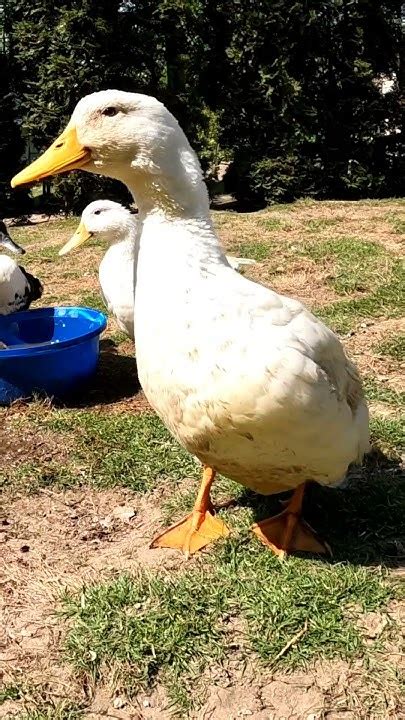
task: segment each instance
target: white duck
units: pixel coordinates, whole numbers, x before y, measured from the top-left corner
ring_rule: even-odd
[[[134,340],[134,301],[136,277],[136,265],[135,260],[138,251],[137,234],[138,223],[135,215],[119,203],[108,200],[98,200],[89,204],[83,211],[80,223],[75,233],[59,252],[59,255],[64,255],[84,243],[91,238],[106,240],[110,245],[99,266],[99,278],[103,299],[110,313],[114,315],[119,326],[130,338]],[[227,256],[228,262],[235,269],[239,271],[242,267],[256,263],[251,259]]]
[[[188,451],[197,456],[204,465],[203,480],[191,515],[156,538],[153,545],[178,547],[190,554],[229,531],[213,511],[209,492],[217,471],[264,495],[294,489],[292,498],[283,513],[256,524],[253,531],[280,556],[291,549],[325,552],[325,547],[300,516],[305,485],[310,479],[329,486],[342,481],[351,462],[359,462],[369,447],[368,411],[358,373],[345,354],[338,337],[300,303],[253,282],[235,272],[227,263],[212,225],[207,194],[198,160],[176,120],[160,102],[150,96],[105,90],[80,100],[65,131],[40,158],[13,179],[14,186],[78,167],[122,180],[132,190],[139,208],[139,248],[135,304],[137,360],[140,381],[148,399],[171,432]]]
[[[137,249],[136,239],[137,231],[137,222],[134,215],[126,208],[118,203],[107,200],[99,200],[91,203],[84,209],[79,226],[72,237],[58,253],[64,255],[93,237],[102,240],[106,240],[110,245],[99,266],[99,280],[103,299],[110,313],[114,315],[119,326],[130,338],[134,340],[134,291],[136,267],[135,260]]]
[[[28,309],[31,303],[41,297],[43,291],[43,287],[39,280],[29,273],[13,259],[6,255],[0,254],[0,315],[7,315],[14,312]],[[12,240],[3,221],[0,221],[0,245],[14,253],[19,254],[24,254],[25,250]]]

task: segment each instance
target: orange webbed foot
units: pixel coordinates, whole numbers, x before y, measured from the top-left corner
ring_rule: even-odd
[[[164,547],[180,549],[187,556],[193,554],[215,540],[221,537],[227,537],[229,534],[229,530],[223,521],[213,515],[210,511],[200,512],[194,510],[191,514],[177,523],[170,527],[152,541],[151,548]]]
[[[277,515],[254,524],[252,530],[260,540],[272,550],[281,561],[286,554],[293,551],[307,552],[317,554],[331,554],[330,548],[301,516],[302,504],[305,487],[305,483],[296,489],[285,510]]]

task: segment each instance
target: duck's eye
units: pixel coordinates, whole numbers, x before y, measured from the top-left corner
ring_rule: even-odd
[[[99,215],[101,212],[100,208],[99,210],[94,211],[95,216],[96,215]]]
[[[105,116],[109,116],[110,117],[114,116],[118,113],[118,109],[117,108],[113,106],[109,106],[102,110],[102,114]]]

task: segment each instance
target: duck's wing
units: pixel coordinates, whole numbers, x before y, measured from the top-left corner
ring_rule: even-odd
[[[1,263],[0,272],[0,314],[8,314],[18,311],[27,309],[33,301],[41,297],[43,289],[42,285],[39,280],[29,273],[22,267],[6,256],[0,256]]]
[[[43,286],[40,280],[27,271],[21,266],[17,266],[25,279],[24,288],[24,292],[19,295],[18,299],[19,305],[18,310],[24,310],[29,308],[32,302],[41,298],[43,291]]]

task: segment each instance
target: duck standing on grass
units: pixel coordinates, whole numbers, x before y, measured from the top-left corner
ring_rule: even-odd
[[[210,217],[208,197],[199,162],[174,116],[154,97],[111,90],[92,94],[80,100],[65,131],[42,156],[12,179],[15,186],[77,168],[119,179],[132,191],[139,209],[139,248],[135,302],[137,362],[140,381],[149,402],[178,441],[204,464],[202,483],[191,514],[154,540],[153,545],[179,548],[190,554],[230,531],[214,512],[209,493],[217,471],[263,495],[293,490],[292,498],[282,513],[254,525],[253,531],[281,557],[289,550],[326,552],[326,546],[300,517],[306,481],[314,480],[328,486],[342,481],[350,464],[360,461],[369,448],[368,411],[357,369],[348,359],[337,336],[299,302],[279,294],[236,273],[226,261]]]
[[[129,210],[120,204],[109,200],[98,200],[89,204],[83,211],[80,223],[72,238],[59,250],[59,255],[63,255],[80,246],[91,238],[106,240],[110,245],[99,266],[99,280],[103,299],[110,313],[114,315],[119,327],[133,340],[134,336],[134,302],[136,279],[136,259],[139,247],[137,241],[138,222],[136,216]],[[254,260],[227,256],[228,262],[237,270],[246,265],[254,264]]]
[[[6,255],[0,254],[0,315],[7,315],[14,312],[28,309],[32,302],[40,298],[43,291],[43,287],[39,280],[28,272],[14,260]],[[12,240],[3,221],[0,221],[0,245],[16,254],[25,254],[25,250]]]

